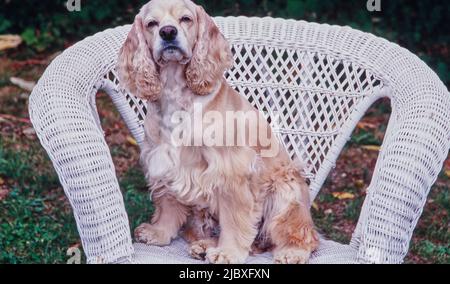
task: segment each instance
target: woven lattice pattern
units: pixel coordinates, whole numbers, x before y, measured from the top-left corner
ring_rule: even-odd
[[[170,247],[161,247],[149,246],[142,244],[134,244],[135,256],[133,260],[135,263],[144,264],[152,263],[155,264],[204,264],[205,262],[196,260],[188,255],[189,248],[186,242],[181,239],[176,239],[171,245]],[[357,263],[357,250],[347,245],[343,245],[329,240],[322,240],[319,249],[314,252],[309,262],[311,264],[321,264],[325,263],[332,264],[353,264]],[[254,256],[250,256],[248,259],[247,264],[269,264],[273,262],[273,257],[271,253],[267,252],[266,253]]]
[[[375,36],[348,28],[269,18],[216,18],[217,24],[232,44],[235,66],[224,75],[230,84],[264,114],[292,157],[298,157],[306,163],[305,174],[311,181],[311,194],[315,197],[357,123],[371,104],[382,97],[390,97],[393,112],[358,224],[350,245],[337,244],[330,241],[322,241],[320,249],[313,256],[311,263],[349,263],[356,262],[397,263],[402,261],[407,252],[411,235],[424,206],[428,193],[441,168],[450,146],[450,94],[435,74],[420,60],[406,50]],[[142,123],[146,114],[145,105],[142,101],[120,90],[114,68],[118,52],[131,26],[124,26],[97,34],[68,49],[51,64],[39,82],[30,99],[30,115],[39,137],[53,162],[65,191],[72,205],[85,252],[90,263],[131,261],[176,263],[187,261],[183,249],[185,245],[177,240],[171,248],[163,249],[132,244],[128,221],[109,150],[104,139],[95,105],[95,93],[101,89],[109,94],[137,141],[141,143],[143,139]],[[251,262],[267,262],[271,258],[263,255]]]
[[[233,49],[236,65],[227,75],[229,82],[238,92],[246,97],[256,108],[265,113],[270,121],[275,132],[279,134],[281,139],[292,158],[298,157],[306,163],[306,173],[308,177],[313,178],[319,170],[341,129],[352,113],[356,105],[368,96],[375,96],[375,87],[380,86],[380,81],[369,72],[348,62],[310,51],[261,45],[243,44],[236,44]]]

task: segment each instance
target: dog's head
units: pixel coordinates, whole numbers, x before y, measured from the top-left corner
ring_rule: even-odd
[[[125,43],[120,52],[117,68],[120,81],[123,86],[131,92],[139,97],[150,100],[157,100],[161,92],[160,70],[171,63],[179,64],[185,66],[185,74],[187,85],[195,94],[204,95],[211,93],[227,68],[231,67],[233,61],[231,51],[228,43],[211,18],[202,7],[196,5],[189,0],[152,0],[144,6],[136,17],[134,23]]]

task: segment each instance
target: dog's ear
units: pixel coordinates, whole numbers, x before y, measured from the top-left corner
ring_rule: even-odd
[[[135,20],[126,40],[120,51],[117,66],[117,71],[121,86],[134,95],[142,99],[154,101],[159,98],[161,91],[161,84],[157,65],[155,63],[151,52],[151,48],[147,43],[143,31],[144,28],[142,18],[138,15]]]
[[[226,40],[210,16],[205,11],[202,7],[198,6],[196,8],[198,31],[198,37],[193,52],[193,56],[186,70],[186,76],[188,87],[195,93],[199,95],[207,95],[211,93],[219,80],[221,79],[226,69],[231,68],[233,63],[233,58],[229,43]]]

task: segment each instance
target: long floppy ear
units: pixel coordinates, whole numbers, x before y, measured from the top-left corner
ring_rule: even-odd
[[[121,86],[139,98],[153,101],[158,99],[161,91],[161,84],[158,71],[151,52],[151,48],[146,41],[143,32],[144,27],[141,17],[138,15],[135,20],[126,40],[120,51],[117,66],[118,75]]]
[[[198,27],[198,37],[193,52],[193,56],[189,65],[186,70],[186,76],[188,87],[195,93],[199,95],[207,95],[211,93],[219,80],[221,80],[226,69],[231,68],[233,63],[233,59],[229,43],[227,41],[211,18],[202,7],[198,6],[196,8]]]

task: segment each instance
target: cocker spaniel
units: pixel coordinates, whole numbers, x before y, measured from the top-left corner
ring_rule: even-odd
[[[275,263],[305,263],[318,245],[318,237],[309,210],[310,204],[308,187],[300,173],[298,164],[291,161],[287,153],[279,143],[263,116],[242,96],[232,89],[223,76],[226,69],[232,67],[233,59],[230,46],[213,21],[201,7],[188,0],[152,0],[143,7],[137,16],[119,55],[117,70],[122,87],[148,103],[148,114],[145,120],[145,141],[142,147],[141,160],[149,186],[155,210],[150,223],[141,224],[135,231],[135,239],[146,244],[166,246],[180,233],[190,244],[190,253],[194,258],[205,259],[211,263],[244,263],[249,254],[269,249],[273,251]]]

